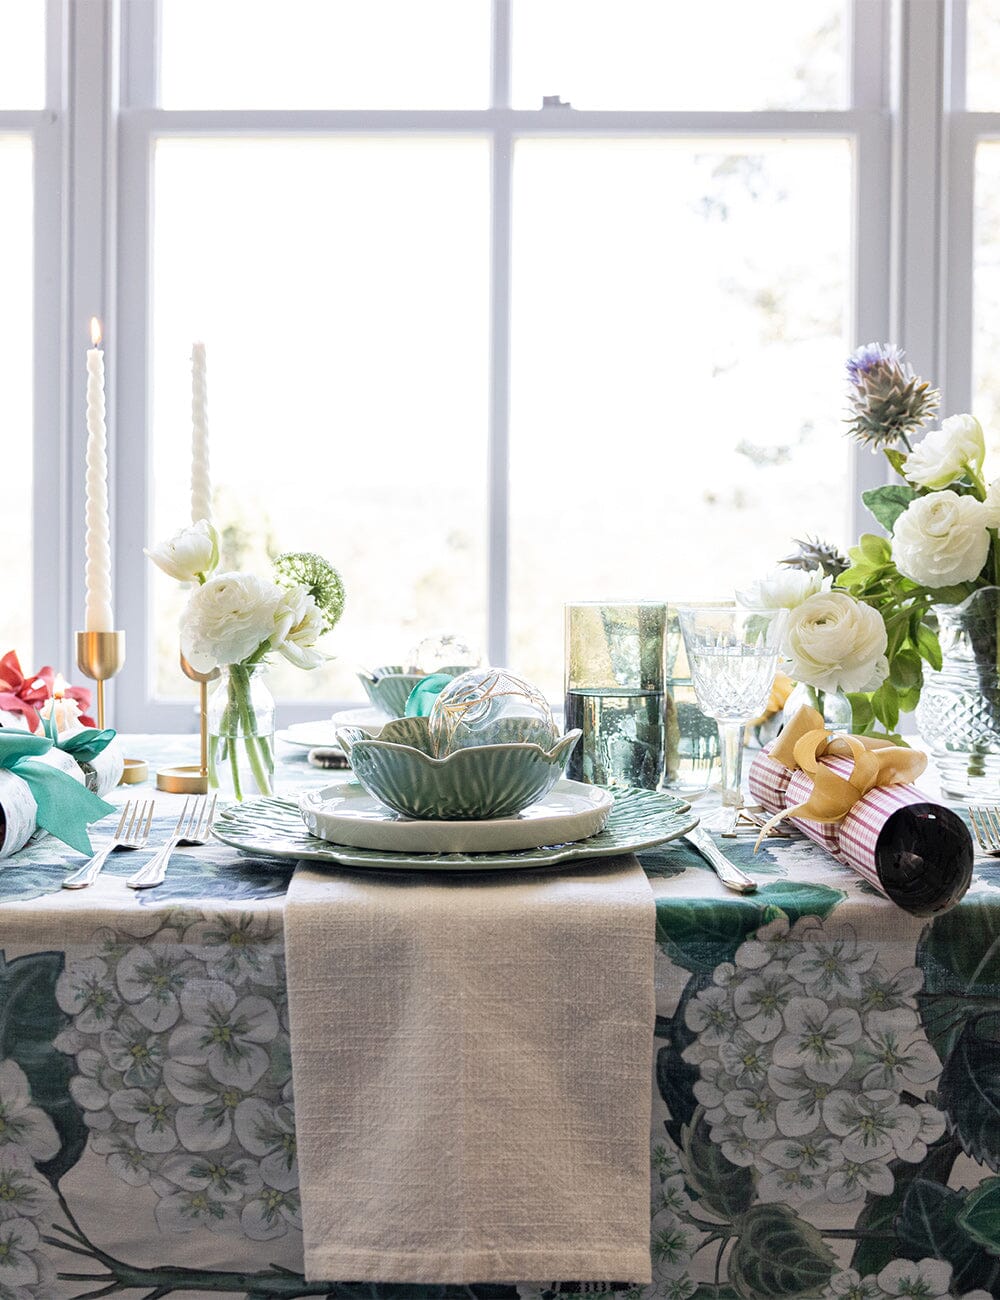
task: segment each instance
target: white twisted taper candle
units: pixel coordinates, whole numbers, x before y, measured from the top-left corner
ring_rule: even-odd
[[[91,333],[94,346],[87,351],[87,422],[85,542],[85,582],[86,588],[85,631],[113,631],[114,625],[111,604],[111,561],[107,474],[108,470],[106,442],[104,356],[98,345],[101,339],[100,326],[96,318],[91,320]]]
[[[191,501],[192,524],[203,519],[211,523],[211,488],[209,468],[209,455],[207,409],[207,381],[206,350],[203,342],[195,342],[192,346],[191,360],[192,372],[192,446]]]

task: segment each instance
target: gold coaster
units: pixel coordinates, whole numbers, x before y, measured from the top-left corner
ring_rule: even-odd
[[[129,785],[141,783],[148,779],[148,763],[144,760],[125,757],[123,774],[119,782],[120,785]]]
[[[208,776],[202,774],[200,764],[173,766],[158,770],[156,774],[156,788],[165,792],[181,794],[206,794],[209,787]]]

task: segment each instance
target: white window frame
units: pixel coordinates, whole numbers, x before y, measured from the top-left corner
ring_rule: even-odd
[[[16,115],[35,135],[38,159],[36,486],[36,646],[73,663],[72,630],[82,626],[82,470],[85,454],[84,361],[87,317],[97,313],[106,325],[111,437],[115,608],[118,625],[128,629],[128,660],[111,696],[112,720],[126,731],[192,730],[193,707],[179,675],[177,700],[154,698],[149,566],[141,555],[148,538],[150,460],[148,453],[149,250],[152,154],[156,139],[169,135],[472,134],[490,139],[492,151],[490,411],[489,415],[488,654],[503,663],[509,634],[508,486],[510,271],[513,143],[527,137],[715,136],[748,138],[849,138],[854,146],[855,190],[851,331],[858,342],[887,337],[902,342],[916,369],[943,384],[950,408],[969,383],[969,353],[956,326],[967,312],[971,337],[971,233],[963,241],[960,200],[943,205],[945,167],[954,176],[977,129],[1000,130],[945,111],[959,68],[953,51],[964,32],[964,0],[850,0],[850,108],[817,112],[645,112],[513,109],[510,104],[511,0],[492,0],[492,99],[488,109],[449,111],[168,111],[156,107],[158,0],[49,0],[50,99],[45,114]],[[851,458],[852,533],[871,527],[859,492],[886,480],[882,461],[860,449]],[[281,703],[282,723],[315,716],[321,704]],[[60,513],[53,527],[52,465],[56,463]],[[52,266],[61,264],[60,293],[51,292]],[[959,270],[964,257],[970,266],[965,287]]]

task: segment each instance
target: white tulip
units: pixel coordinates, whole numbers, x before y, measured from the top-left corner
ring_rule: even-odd
[[[214,667],[243,662],[270,641],[275,632],[278,609],[287,593],[284,588],[248,573],[232,572],[217,575],[193,592],[181,617],[181,648],[185,657],[198,672],[210,672]]]
[[[183,528],[167,541],[143,552],[164,572],[182,583],[205,579],[216,567],[219,561],[219,542],[217,532],[207,520],[200,520],[196,524]]]
[[[781,568],[773,571],[765,577],[754,582],[750,588],[736,593],[738,602],[747,607],[774,609],[779,608],[794,609],[809,597],[823,589],[825,579],[821,570],[809,571],[787,568]]]
[[[944,420],[939,430],[931,430],[906,458],[903,464],[904,475],[909,481],[931,489],[940,489],[960,478],[967,468],[977,477],[981,472],[985,458],[985,442],[983,430],[978,420],[970,414],[959,414]]]
[[[826,692],[855,692],[876,690],[888,675],[887,632],[881,615],[870,606],[841,591],[828,591],[814,595],[790,612],[782,651],[790,662],[789,674],[796,680]]]
[[[916,498],[898,518],[893,531],[892,553],[897,568],[905,576],[925,587],[938,588],[975,580],[986,562],[990,540],[988,529],[993,515],[990,507],[972,497],[945,490]]]

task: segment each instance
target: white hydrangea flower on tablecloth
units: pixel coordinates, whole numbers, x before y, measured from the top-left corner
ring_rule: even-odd
[[[62,1010],[73,1017],[75,1028],[82,1033],[91,1034],[100,1033],[114,1023],[120,1008],[120,999],[110,974],[108,961],[98,956],[69,956],[65,968],[57,978],[55,991],[56,1001]]]
[[[266,1186],[287,1192],[297,1188],[299,1183],[294,1118],[291,1108],[285,1105],[272,1106],[260,1098],[251,1098],[241,1103],[236,1110],[234,1120],[235,1132],[244,1150],[259,1158],[261,1175]]]
[[[274,1040],[279,1030],[278,1018],[273,1002],[259,996],[251,995],[240,998],[232,986],[205,979],[190,981],[180,996],[184,1018],[171,1033],[169,1041],[169,1056],[190,1064],[206,1066],[210,1074],[219,1082],[246,1090],[252,1087],[268,1069],[270,1058],[264,1046]]]
[[[49,1215],[56,1205],[56,1197],[50,1184],[38,1173],[32,1156],[25,1148],[10,1144],[0,1147],[0,1222],[15,1218],[31,1219]]]
[[[112,1094],[109,1101],[109,1107],[114,1116],[132,1129],[136,1145],[144,1151],[155,1153],[165,1153],[174,1149],[179,1144],[175,1125],[177,1105],[167,1089],[161,1085],[148,1090],[133,1088],[123,1089]]]
[[[116,980],[119,993],[134,1017],[149,1030],[161,1032],[173,1027],[181,1015],[179,996],[188,980],[203,972],[198,963],[175,945],[136,945],[123,954],[116,967]]]
[[[241,1226],[245,1234],[253,1240],[267,1240],[284,1236],[290,1227],[300,1231],[302,1227],[300,1201],[298,1191],[287,1191],[266,1187],[258,1194],[245,1203],[241,1215]]]
[[[42,1109],[32,1104],[30,1086],[26,1075],[16,1061],[8,1058],[0,1062],[0,1154],[7,1147],[22,1148],[34,1161],[45,1161],[55,1156],[61,1144],[53,1123]]]
[[[190,953],[204,963],[209,978],[238,986],[250,982],[271,987],[283,983],[283,965],[279,958],[280,943],[270,922],[249,913],[243,913],[237,916],[220,915],[195,922],[184,931],[184,943]]]

